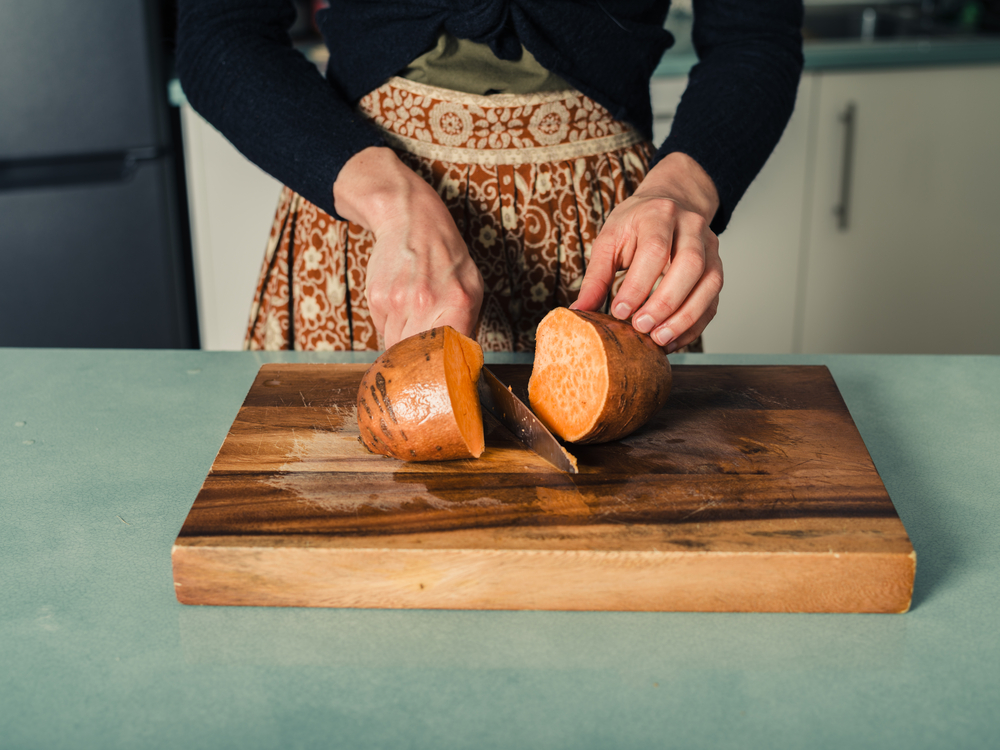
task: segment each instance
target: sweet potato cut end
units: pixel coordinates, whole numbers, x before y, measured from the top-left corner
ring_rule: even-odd
[[[483,422],[477,386],[484,360],[481,348],[474,340],[461,334],[450,327],[445,327],[444,358],[445,374],[448,391],[456,423],[472,457],[479,458],[485,449],[485,440]]]
[[[574,442],[586,436],[593,428],[603,411],[608,392],[609,378],[607,357],[602,339],[591,323],[565,308],[557,308],[544,317],[536,331],[536,344],[534,364],[529,382],[529,401],[534,412],[552,432],[568,442]]]

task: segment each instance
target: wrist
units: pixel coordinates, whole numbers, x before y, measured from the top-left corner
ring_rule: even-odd
[[[651,168],[635,192],[635,196],[651,195],[670,198],[704,217],[710,223],[718,210],[720,202],[719,196],[713,180],[703,168],[693,158],[681,152],[671,152]]]
[[[428,186],[410,168],[406,166],[390,148],[373,146],[367,148],[351,157],[342,168],[333,186],[334,205],[338,214],[348,220],[374,232],[395,217],[404,216],[415,194]]]

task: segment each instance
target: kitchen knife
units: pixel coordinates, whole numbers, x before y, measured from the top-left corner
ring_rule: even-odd
[[[487,368],[483,366],[478,383],[479,396],[483,407],[491,414],[525,446],[561,471],[573,474],[578,473],[576,458],[566,451],[559,442],[531,410],[506,387]]]

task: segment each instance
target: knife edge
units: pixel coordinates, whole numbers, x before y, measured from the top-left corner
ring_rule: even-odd
[[[482,406],[524,446],[561,471],[571,474],[579,473],[577,459],[569,453],[534,413],[506,386],[487,368],[483,367],[480,374],[478,389]]]

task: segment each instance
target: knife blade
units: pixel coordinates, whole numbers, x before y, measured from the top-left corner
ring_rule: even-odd
[[[559,442],[531,410],[506,387],[502,383],[488,368],[483,366],[478,383],[478,391],[482,406],[506,428],[526,447],[537,454],[561,471],[572,474],[578,473],[577,461]]]

